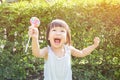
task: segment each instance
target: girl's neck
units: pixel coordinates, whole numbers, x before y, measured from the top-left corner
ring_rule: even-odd
[[[65,50],[64,45],[63,47],[55,48],[56,47],[51,47],[52,50],[57,57],[59,57],[59,58],[64,56],[65,54]]]

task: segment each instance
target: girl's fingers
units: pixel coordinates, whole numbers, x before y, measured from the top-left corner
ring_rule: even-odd
[[[38,34],[38,29],[32,26],[30,26],[29,29],[28,34],[30,37],[35,36],[39,35]]]
[[[95,37],[95,40],[99,41],[100,40],[99,37]]]
[[[95,42],[99,43],[100,41],[99,37],[95,37],[94,39],[94,43]]]

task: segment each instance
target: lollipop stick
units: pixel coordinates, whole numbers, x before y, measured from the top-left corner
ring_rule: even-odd
[[[29,37],[25,50],[26,53],[29,45],[30,39],[30,37]]]

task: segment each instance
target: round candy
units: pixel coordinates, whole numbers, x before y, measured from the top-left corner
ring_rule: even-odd
[[[36,17],[32,17],[30,20],[31,25],[35,26],[33,27],[38,27],[40,24],[40,20]]]

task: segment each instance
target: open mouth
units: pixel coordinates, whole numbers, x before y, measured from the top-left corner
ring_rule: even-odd
[[[61,39],[57,38],[55,38],[54,41],[57,45],[58,44],[61,42]]]

